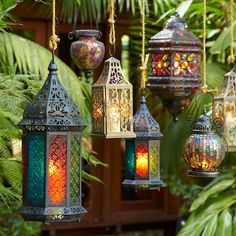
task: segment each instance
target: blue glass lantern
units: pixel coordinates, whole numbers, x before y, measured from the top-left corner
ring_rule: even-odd
[[[25,220],[47,222],[77,220],[87,211],[81,206],[81,160],[80,156],[81,150],[81,133],[85,126],[80,116],[80,111],[76,105],[60,83],[57,76],[57,66],[52,60],[49,66],[49,74],[47,79],[42,88],[31,102],[27,104],[24,113],[23,118],[19,125],[23,128],[23,204],[20,211]]]

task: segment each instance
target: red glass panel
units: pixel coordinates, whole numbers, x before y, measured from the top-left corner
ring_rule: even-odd
[[[55,136],[51,136],[50,138],[49,149],[49,156],[48,177],[48,193],[49,203],[52,204],[62,204],[65,202],[66,198],[66,191],[67,169],[67,136],[57,135]]]
[[[142,144],[138,144],[136,148],[136,177],[139,178],[143,179],[144,178],[148,178],[148,148],[147,146]]]

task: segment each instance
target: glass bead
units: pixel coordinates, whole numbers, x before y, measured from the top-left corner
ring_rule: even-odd
[[[168,62],[164,62],[163,64],[165,68],[169,67],[169,63]]]
[[[158,62],[157,64],[157,68],[160,69],[163,67],[163,63],[162,62]]]
[[[156,67],[156,62],[153,61],[151,64],[151,67],[154,68]]]
[[[181,69],[181,74],[182,76],[186,76],[187,72],[185,71],[187,70]]]
[[[157,75],[160,76],[162,75],[162,70],[157,70]]]
[[[181,63],[181,67],[182,69],[186,69],[188,67],[188,63],[189,62],[185,61]]]
[[[189,68],[187,69],[188,71],[189,76],[193,76],[193,73],[191,69]]]
[[[157,74],[156,69],[153,69],[152,72],[153,75],[156,75]]]
[[[155,53],[153,54],[152,55],[152,59],[155,61],[157,61],[157,57]]]
[[[180,61],[181,59],[180,54],[176,53],[174,56],[174,58],[176,61]]]
[[[185,54],[182,54],[182,58],[184,61],[187,57],[187,54],[183,53]]]
[[[174,67],[177,68],[179,67],[180,63],[181,62],[175,61],[174,63]]]
[[[179,75],[181,71],[181,70],[182,69],[178,68],[174,70],[174,75]]]
[[[165,61],[169,58],[168,54],[165,54],[162,59],[164,61]]]
[[[195,64],[194,66],[194,63],[189,63],[189,67],[192,68],[194,68]]]
[[[158,61],[162,59],[163,57],[163,55],[162,54],[158,54],[157,57],[157,59]]]
[[[187,59],[189,62],[193,61],[193,59],[195,56],[195,54],[190,54],[192,55],[189,55]]]
[[[170,73],[165,69],[162,70],[163,75],[168,75]]]

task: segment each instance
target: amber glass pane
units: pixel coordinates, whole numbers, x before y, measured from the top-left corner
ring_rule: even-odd
[[[136,178],[139,179],[147,179],[148,177],[148,146],[144,144],[140,143],[136,145],[136,154],[135,152],[136,160],[135,164],[136,166]]]
[[[51,135],[49,139],[49,159],[48,166],[48,193],[49,203],[52,204],[59,205],[65,203],[66,199],[66,192],[67,170],[67,136],[59,135]]]

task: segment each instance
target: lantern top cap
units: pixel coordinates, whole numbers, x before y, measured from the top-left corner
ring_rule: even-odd
[[[78,37],[98,37],[102,36],[102,33],[98,30],[88,30],[84,29],[86,30],[76,30],[75,32],[75,36]]]
[[[209,116],[207,115],[206,110],[207,109],[204,109],[203,114],[198,117],[193,129],[194,134],[195,132],[197,133],[201,132],[205,133],[209,132],[213,132],[213,127]]]
[[[167,29],[173,29],[188,30],[188,25],[186,21],[182,19],[180,19],[180,17],[177,11],[176,13],[164,23],[164,28]]]
[[[113,57],[111,57],[105,61],[103,70],[99,78],[95,83],[93,86],[107,85],[111,85],[122,86],[127,85],[131,86],[130,82],[124,78],[124,77],[119,60]]]
[[[141,96],[140,105],[134,117],[134,129],[137,138],[148,138],[159,139],[163,136],[161,132],[160,133],[160,128],[158,122],[153,118],[148,109],[146,105],[146,100],[144,96]]]
[[[84,129],[85,125],[80,116],[80,110],[65,90],[61,84],[56,73],[57,67],[53,59],[50,63],[48,68],[49,72],[48,76],[43,86],[31,102],[28,103],[24,111],[23,118],[19,124],[21,126],[29,130],[34,130],[41,131],[46,129],[53,131],[80,131]]]
[[[236,77],[236,72],[235,74],[234,67],[233,69],[226,73],[225,76],[226,77]]]

